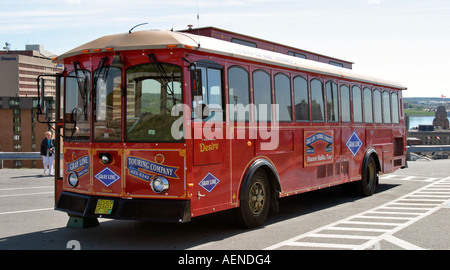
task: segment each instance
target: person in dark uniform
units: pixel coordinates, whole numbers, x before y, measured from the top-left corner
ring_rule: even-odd
[[[47,174],[47,167],[48,169],[48,174],[50,175],[54,175],[53,172],[54,149],[54,141],[52,138],[52,134],[50,131],[46,131],[48,132],[45,132],[45,138],[42,140],[40,148],[40,152],[42,157],[44,168],[44,175]]]

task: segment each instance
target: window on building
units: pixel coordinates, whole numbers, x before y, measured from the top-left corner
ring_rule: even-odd
[[[339,67],[343,67],[343,65],[344,64],[333,61],[329,61],[329,64],[335,66]]]
[[[20,104],[20,99],[16,98],[13,98],[9,99],[9,105],[12,106],[19,106]]]
[[[288,51],[288,55],[289,55],[300,58],[305,59],[307,59],[307,56],[304,54],[291,51]]]
[[[232,38],[231,42],[247,46],[257,48],[257,44],[253,42],[248,41],[236,38]]]

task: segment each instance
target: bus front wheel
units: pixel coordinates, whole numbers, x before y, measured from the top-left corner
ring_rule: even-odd
[[[268,215],[269,210],[270,206],[270,189],[267,177],[265,173],[259,170],[254,173],[249,182],[244,188],[245,188],[243,196],[240,203],[240,206],[237,210],[237,218],[240,223],[245,226],[249,228],[253,228],[261,226],[265,221]]]

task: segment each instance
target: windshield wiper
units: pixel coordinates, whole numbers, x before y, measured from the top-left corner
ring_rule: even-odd
[[[100,60],[97,70],[94,73],[93,80],[92,93],[93,119],[96,119],[96,105],[97,91],[97,87],[98,79],[102,76],[104,81],[106,81],[109,71],[109,66],[105,66],[108,59],[108,57],[105,57]],[[104,74],[101,73],[104,72]]]
[[[85,70],[81,69],[83,73],[84,77],[84,81],[80,81],[80,77],[78,73],[79,69],[76,67],[79,66],[79,62],[75,60],[74,65],[74,69],[78,86],[79,91],[81,96],[83,100],[83,111],[86,122],[88,119],[88,114],[87,110],[88,106],[88,87],[89,87],[88,83],[89,83],[87,79],[88,77],[85,72],[87,72]],[[84,82],[84,85],[82,85],[82,82]]]
[[[164,83],[166,87],[166,91],[171,97],[172,95],[173,105],[176,105],[176,100],[173,89],[173,85],[170,88],[169,79],[170,77],[168,76],[163,67],[157,60],[154,54],[152,53],[148,55],[149,61],[150,59],[151,64],[153,64],[158,75],[158,76],[162,78]],[[173,84],[174,78],[173,79],[174,75],[172,70],[172,84]]]

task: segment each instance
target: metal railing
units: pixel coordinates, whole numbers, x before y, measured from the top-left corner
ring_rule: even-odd
[[[4,168],[3,167],[3,161],[6,160],[39,160],[41,159],[41,155],[40,152],[0,152],[0,169]]]
[[[0,152],[0,160],[34,160],[41,159],[41,157],[40,152]]]
[[[450,145],[415,145],[411,146],[407,146],[407,151],[410,152],[434,152],[449,151],[450,153]]]

